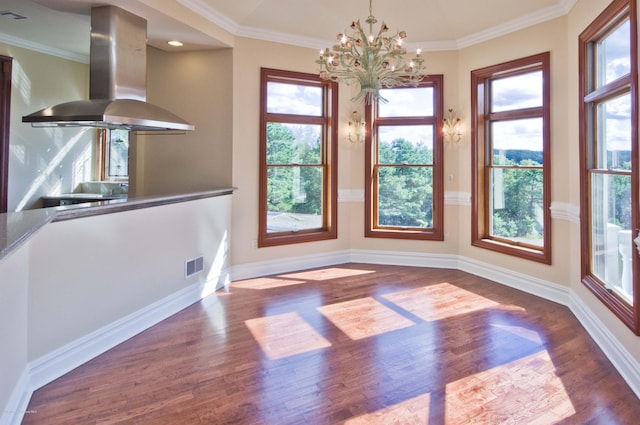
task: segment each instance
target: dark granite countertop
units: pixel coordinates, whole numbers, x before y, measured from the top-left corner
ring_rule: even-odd
[[[46,224],[53,221],[59,221],[106,214],[183,202],[225,195],[233,193],[234,188],[224,188],[207,191],[176,195],[169,195],[132,199],[119,199],[96,202],[89,202],[75,205],[29,210],[0,214],[0,262]]]
[[[65,194],[48,196],[42,196],[41,199],[46,199],[59,200],[63,199],[84,200],[91,200],[89,201],[98,200],[126,199],[128,195],[124,194],[105,194],[83,193],[69,193]]]
[[[15,212],[0,214],[0,261],[6,257],[11,252],[16,249],[31,235],[55,217],[56,213],[55,209],[48,208],[46,209],[28,210],[20,212]]]

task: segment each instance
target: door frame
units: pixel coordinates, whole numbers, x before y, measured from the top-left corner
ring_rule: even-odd
[[[9,153],[10,115],[11,93],[12,58],[0,55],[0,213],[7,213],[8,203]]]

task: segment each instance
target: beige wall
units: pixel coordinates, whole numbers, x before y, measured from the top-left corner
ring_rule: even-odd
[[[147,101],[166,108],[195,126],[195,130],[182,135],[162,135],[138,136],[133,148],[132,159],[136,165],[131,178],[131,184],[136,196],[144,196],[193,192],[228,187],[232,184],[231,168],[232,142],[232,91],[233,87],[232,50],[228,49],[180,53],[168,53],[149,47],[148,57]]]
[[[0,43],[0,54],[13,57],[12,80],[10,134],[9,185],[8,211],[22,210],[41,206],[40,197],[44,195],[69,192],[81,181],[91,179],[94,173],[92,157],[96,130],[86,129],[32,128],[29,124],[21,123],[22,116],[58,103],[88,98],[88,65]]]

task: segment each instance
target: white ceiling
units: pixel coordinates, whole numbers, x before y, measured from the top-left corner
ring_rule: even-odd
[[[365,0],[0,0],[0,12],[9,11],[28,18],[16,20],[0,15],[0,40],[78,60],[88,60],[90,12],[92,6],[110,4],[118,6],[146,19],[149,44],[164,50],[174,49],[165,43],[172,38],[185,42],[183,49],[190,50],[225,47],[232,43],[232,36],[243,36],[316,48],[328,47],[335,42],[335,35],[348,29],[352,20],[360,19],[363,23],[369,13],[369,2]],[[374,30],[384,21],[393,33],[401,29],[407,32],[408,48],[421,48],[426,51],[455,49],[463,47],[566,14],[577,0],[373,0],[373,14],[379,21]]]

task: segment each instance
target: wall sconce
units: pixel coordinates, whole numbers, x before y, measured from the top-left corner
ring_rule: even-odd
[[[366,133],[366,124],[364,120],[360,116],[357,111],[352,111],[352,120],[348,121],[349,131],[348,136],[348,140],[353,143],[361,143],[364,141]]]
[[[443,134],[445,142],[450,143],[456,143],[460,142],[462,133],[461,132],[461,119],[458,117],[453,109],[448,109],[446,113],[443,122]]]

